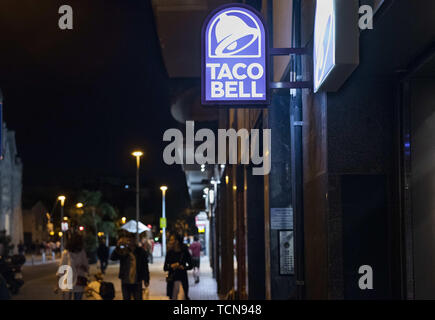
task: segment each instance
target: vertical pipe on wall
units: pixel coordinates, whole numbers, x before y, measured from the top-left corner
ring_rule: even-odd
[[[296,96],[290,99],[291,149],[292,185],[292,201],[294,213],[295,265],[295,270],[297,294],[297,299],[304,299],[305,295],[304,272],[304,236],[303,232],[304,228],[303,213],[303,168],[302,131],[303,120],[302,109],[302,89],[296,89]],[[301,47],[301,0],[293,0],[292,37],[292,47]],[[302,75],[301,56],[293,56],[291,67],[290,77],[294,77],[289,81],[301,81]]]
[[[270,187],[269,175],[264,175],[264,214],[265,248],[265,287],[266,299],[269,300],[272,298],[271,281],[271,254],[270,231],[270,208],[269,195]],[[273,0],[264,0],[263,7],[265,10],[266,22],[268,29],[269,43],[269,47],[272,48],[273,46]],[[268,111],[263,112],[263,128],[265,129],[269,128]],[[273,70],[273,61],[271,58],[269,66],[270,70]]]

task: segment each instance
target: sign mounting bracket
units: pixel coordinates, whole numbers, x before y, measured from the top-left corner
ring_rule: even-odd
[[[288,82],[270,82],[270,89],[280,90],[297,89],[313,89],[312,81],[290,81]],[[269,48],[269,57],[275,56],[298,55],[307,55],[309,51],[305,48]]]

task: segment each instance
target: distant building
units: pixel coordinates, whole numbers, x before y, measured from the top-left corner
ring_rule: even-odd
[[[30,209],[23,209],[23,222],[24,240],[24,244],[28,247],[34,242],[40,242],[47,241],[49,237],[46,220],[47,209],[44,204],[40,200]]]
[[[11,236],[16,251],[16,247],[20,241],[23,241],[23,230],[22,209],[21,205],[22,201],[22,165],[21,160],[18,156],[15,139],[15,132],[7,129],[5,124],[3,124],[1,137],[2,141],[2,160],[0,160],[0,230],[6,230],[6,234]],[[0,90],[0,104],[3,100]]]

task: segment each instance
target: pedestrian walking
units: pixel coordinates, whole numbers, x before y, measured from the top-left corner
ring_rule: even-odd
[[[33,242],[32,241],[31,247],[31,251],[32,255],[35,254],[35,255],[37,254],[36,249],[37,251],[37,243]]]
[[[105,271],[108,265],[109,253],[109,248],[105,245],[104,241],[100,241],[100,244],[97,250],[98,260],[99,258],[100,263],[100,267],[102,274],[105,274]]]
[[[24,255],[25,252],[25,248],[24,244],[20,241],[18,245],[18,251],[19,255]]]
[[[153,263],[153,259],[154,245],[155,244],[153,239],[149,239],[150,246],[151,256],[150,254],[151,258],[151,263]]]
[[[143,288],[142,283],[148,288],[150,279],[149,275],[148,258],[146,250],[136,244],[135,234],[129,232],[128,236],[124,236],[119,239],[116,247],[111,256],[111,260],[115,261],[119,260],[120,262],[119,279],[121,279],[123,299],[126,300],[142,300],[142,292]]]
[[[183,288],[185,299],[189,301],[189,287],[187,271],[192,269],[192,263],[191,256],[186,245],[184,245],[182,236],[176,235],[170,235],[168,243],[168,249],[164,265],[164,271],[168,271],[167,282],[167,294],[170,299],[177,300],[178,294],[180,289],[180,283]]]
[[[39,254],[43,255],[44,253],[45,255],[45,248],[46,250],[45,242],[41,242],[38,246],[39,252]]]
[[[195,283],[199,283],[200,281],[200,265],[201,249],[201,245],[199,241],[199,239],[197,235],[196,236],[195,234],[193,243],[190,245],[189,249],[191,253],[192,257],[193,274],[195,279]]]
[[[151,241],[151,239],[145,238],[142,241],[142,245],[145,250],[147,251],[148,255],[148,259],[151,264],[153,263],[153,245]]]
[[[72,275],[72,289],[65,288],[61,288],[64,301],[65,300],[81,300],[87,284],[87,276],[89,272],[89,268],[87,256],[83,248],[83,240],[81,236],[77,234],[73,234],[67,243],[60,260],[59,267],[63,266],[67,266],[71,267]],[[57,276],[62,276],[58,270]]]
[[[56,252],[60,253],[61,243],[62,242],[58,241],[56,243]]]

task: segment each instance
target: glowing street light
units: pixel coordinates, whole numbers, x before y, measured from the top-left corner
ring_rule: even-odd
[[[63,236],[63,232],[60,232],[58,233],[59,237],[64,237]],[[62,238],[62,239],[63,239],[64,238]]]
[[[166,192],[168,188],[167,186],[161,186],[160,189],[162,192],[162,218],[165,219],[166,219],[165,198]],[[162,248],[163,258],[166,254],[166,227],[163,227],[162,238]]]
[[[139,202],[140,198],[139,189],[139,179],[140,163],[140,159],[143,155],[143,151],[136,151],[131,154],[135,157],[136,157],[137,166],[136,175],[136,227],[136,242],[139,243]]]
[[[76,204],[76,208],[83,208],[84,206],[84,204],[80,202]]]
[[[126,217],[122,217],[121,222],[122,220],[122,224],[125,224],[126,222]]]
[[[60,195],[59,197],[58,195],[58,199],[61,203],[61,221],[65,220],[64,219],[64,206],[66,198],[64,195]],[[62,235],[61,236],[59,232],[59,236],[61,237],[61,252],[63,252],[64,247],[64,243]]]
[[[136,151],[131,154],[135,157],[139,157],[139,158],[143,156],[143,152],[139,151]]]
[[[66,198],[64,195],[60,195],[59,197],[58,195],[58,200],[61,201],[61,205],[63,208]]]

